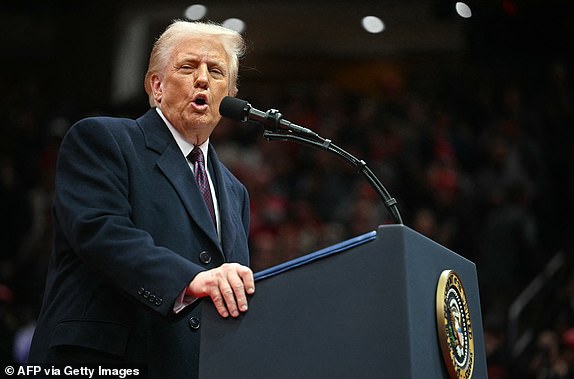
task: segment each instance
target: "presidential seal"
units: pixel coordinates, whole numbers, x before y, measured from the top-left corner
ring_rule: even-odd
[[[474,361],[474,347],[473,334],[469,309],[463,286],[460,278],[457,273],[451,270],[446,270],[441,273],[438,282],[436,296],[436,311],[438,334],[443,357],[448,373],[452,379],[468,379],[472,377]]]

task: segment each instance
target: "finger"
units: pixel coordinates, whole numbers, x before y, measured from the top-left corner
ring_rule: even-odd
[[[229,283],[233,291],[238,309],[242,312],[244,312],[248,310],[247,298],[243,281],[237,272],[232,272],[229,276]]]
[[[243,270],[239,271],[239,274],[242,280],[245,291],[247,294],[252,295],[255,291],[255,287],[254,278],[252,270],[247,267],[243,266],[242,265]]]
[[[220,290],[227,309],[231,316],[236,317],[239,315],[237,304],[234,291],[230,284],[229,284],[228,280],[220,282]]]
[[[211,293],[210,296],[215,307],[217,311],[221,316],[225,318],[229,316],[229,312],[219,288],[215,287],[216,288],[213,288]]]

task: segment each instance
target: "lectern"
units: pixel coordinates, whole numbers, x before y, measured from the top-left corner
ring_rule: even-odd
[[[354,378],[427,379],[456,377],[487,378],[480,305],[476,267],[472,262],[401,224],[380,226],[374,231],[257,273],[256,293],[251,297],[249,311],[236,319],[222,319],[208,301],[202,306],[202,320],[199,377],[203,379],[259,379],[306,378],[315,379]],[[449,363],[449,348],[454,356],[454,364]]]

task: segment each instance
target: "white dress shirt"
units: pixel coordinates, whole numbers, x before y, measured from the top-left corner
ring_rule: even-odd
[[[175,139],[183,155],[186,159],[191,170],[194,171],[193,162],[188,161],[186,157],[190,154],[194,147],[194,145],[185,141],[181,135],[165,117],[159,108],[156,107],[156,110],[165,123]],[[199,146],[204,156],[204,161],[209,182],[211,194],[213,201],[216,219],[217,234],[220,236],[221,223],[220,219],[218,203],[213,183],[208,168],[207,170],[208,158],[209,139]],[[173,307],[173,312],[178,313],[186,307],[198,299],[185,294],[187,287],[185,287],[176,300]]]

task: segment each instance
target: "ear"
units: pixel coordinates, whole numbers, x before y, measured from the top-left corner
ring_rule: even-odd
[[[157,74],[152,74],[149,79],[150,89],[151,87],[151,93],[156,103],[160,105],[162,97],[163,90],[162,81],[159,75]]]

